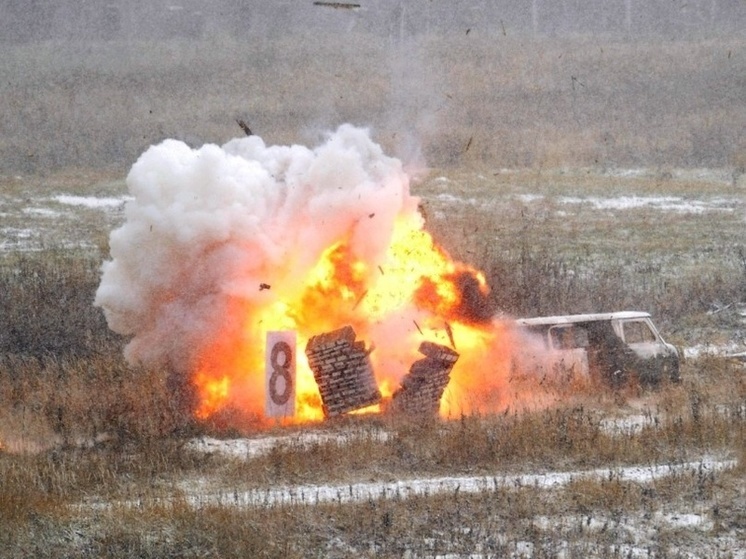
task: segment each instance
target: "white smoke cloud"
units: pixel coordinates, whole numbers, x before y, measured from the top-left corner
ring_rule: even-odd
[[[299,146],[267,146],[257,135],[233,140],[223,146],[207,145],[195,150],[180,141],[168,140],[147,150],[133,166],[126,180],[133,199],[126,204],[126,222],[110,235],[111,260],[105,262],[95,304],[103,308],[111,330],[132,338],[125,351],[128,362],[189,371],[196,350],[225,326],[228,300],[237,298],[264,305],[297,288],[324,250],[341,238],[349,239],[353,253],[370,263],[381,259],[387,247],[396,215],[416,215],[417,198],[410,196],[408,179],[399,160],[386,156],[365,130],[344,124],[316,149]],[[261,284],[271,285],[271,289],[260,289]]]

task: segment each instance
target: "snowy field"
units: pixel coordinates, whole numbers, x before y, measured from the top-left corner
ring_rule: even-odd
[[[496,520],[452,522],[417,539],[416,552],[405,552],[400,556],[450,559],[500,557],[625,557],[746,558],[746,529],[741,524],[746,491],[742,478],[742,455],[682,448],[676,459],[615,463],[580,468],[575,462],[496,466],[488,472],[457,469],[451,474],[357,476],[355,472],[339,480],[283,479],[279,484],[197,471],[165,480],[154,476],[141,496],[141,487],[108,496],[90,492],[70,508],[86,517],[161,511],[167,516],[177,510],[211,511],[227,509],[241,515],[270,510],[277,514],[304,515],[311,509],[344,516],[355,507],[370,507],[374,515],[403,514],[415,504],[447,508],[455,503],[477,502],[498,508],[508,499],[508,509],[522,512],[506,529],[503,515]],[[602,248],[593,258],[634,258],[618,250],[620,240],[645,249],[644,257],[674,267],[684,261],[716,266],[724,251],[741,242],[746,197],[727,171],[657,171],[649,170],[528,172],[501,169],[490,173],[433,171],[411,189],[421,198],[428,222],[441,231],[467,223],[475,211],[502,217],[488,234],[496,236],[522,230],[541,236],[543,223],[567,233],[574,246]],[[108,257],[108,233],[124,221],[127,204],[132,199],[122,178],[64,176],[44,178],[0,177],[0,253],[5,256],[47,250],[72,250],[102,261]],[[184,450],[217,467],[240,470],[287,452],[296,452],[301,460],[315,460],[321,448],[355,448],[361,437],[375,445],[394,445],[391,432],[384,428],[363,431],[312,429],[233,438],[199,437],[186,442]],[[672,404],[648,395],[647,400],[606,402],[597,425],[601,434],[626,442],[677,418],[665,415]],[[712,316],[733,315],[727,329],[682,347],[684,357],[690,361],[742,354],[745,348],[741,333],[746,312],[740,301],[725,301],[711,309]],[[340,533],[326,542],[326,557],[376,556],[375,536],[365,548]],[[667,395],[681,400],[681,409],[698,409],[696,393]],[[746,406],[728,405],[721,413],[738,421],[746,414]],[[617,499],[611,506],[593,504],[596,494]],[[84,547],[86,538],[71,531],[72,541]],[[641,503],[626,504],[627,494],[641,495]],[[579,404],[592,406],[598,402],[591,398]],[[89,446],[106,444],[105,437]],[[567,500],[573,506],[552,505]]]
[[[570,172],[565,170],[546,171],[537,179],[531,172],[500,169],[489,175],[479,173],[444,175],[433,170],[423,181],[413,183],[413,193],[437,210],[429,218],[444,219],[455,209],[473,207],[498,212],[513,211],[521,207],[528,211],[549,210],[556,216],[571,223],[576,219],[587,219],[589,210],[604,219],[636,211],[649,212],[665,217],[703,216],[708,219],[723,220],[723,224],[743,223],[746,206],[746,195],[735,186],[729,170],[677,170],[669,172],[662,183],[656,171],[641,169],[609,171],[583,170]],[[74,177],[44,178],[16,176],[0,177],[0,251],[39,250],[43,248],[92,248],[91,235],[105,234],[123,221],[126,202],[134,199],[127,193],[124,181],[85,177],[79,183]],[[575,179],[586,183],[574,189],[586,192],[573,192],[567,183]],[[651,189],[656,193],[645,193]]]
[[[267,506],[295,504],[349,503],[380,499],[404,499],[415,496],[437,495],[443,493],[476,493],[494,491],[500,488],[516,488],[527,487],[550,490],[584,479],[600,481],[604,480],[642,484],[651,483],[669,476],[682,476],[711,475],[737,466],[736,460],[714,456],[702,456],[698,460],[664,465],[648,465],[569,471],[552,471],[510,475],[500,474],[488,476],[451,476],[362,483],[287,486],[245,491],[211,492],[207,480],[198,480],[181,484],[181,498],[198,507],[215,505],[236,506]],[[295,445],[306,446],[334,440],[334,436],[313,434],[295,436],[232,440],[224,441],[207,438],[192,441],[190,448],[209,453],[216,452],[248,459],[269,451],[277,445]],[[337,435],[336,442],[343,445],[349,439],[349,435]],[[128,506],[136,506],[131,501]]]
[[[596,486],[604,488],[636,488],[651,495],[669,482],[702,486],[719,483],[720,477],[737,467],[737,460],[723,455],[702,455],[694,459],[679,462],[569,470],[546,468],[534,472],[420,477],[382,481],[286,485],[244,488],[237,484],[222,486],[210,477],[182,479],[158,496],[111,502],[92,497],[74,507],[79,511],[136,510],[187,506],[199,510],[221,508],[241,510],[266,508],[292,511],[307,507],[365,504],[375,509],[386,501],[406,508],[409,501],[420,499],[443,499],[446,503],[466,499],[494,499],[497,507],[508,496],[525,494],[525,498],[552,501],[570,487],[581,491],[586,482],[591,492]],[[540,510],[522,521],[533,536],[524,540],[498,528],[477,544],[470,553],[410,553],[404,556],[444,559],[479,559],[491,557],[544,557],[550,548],[552,557],[574,557],[580,548],[586,557],[725,557],[740,559],[746,557],[746,549],[743,545],[744,528],[722,527],[717,506],[705,501],[689,502],[656,502],[643,510],[609,510],[605,512],[546,514]],[[385,441],[389,438],[385,430],[357,434],[354,430],[344,433],[320,432],[226,440],[204,437],[191,441],[186,448],[206,456],[219,455],[230,460],[250,461],[280,448],[308,449],[319,444],[336,444],[341,450],[359,435]],[[637,431],[639,416],[604,420],[605,428],[621,437]],[[330,556],[339,556],[340,549],[351,553],[358,552],[341,538],[327,543]],[[467,522],[450,529],[472,537],[482,529]],[[673,533],[678,539],[665,545],[665,554],[661,555],[661,538],[668,539]],[[440,547],[437,536],[423,546]],[[439,533],[443,540],[450,540],[454,535]],[[496,545],[505,555],[493,553]],[[544,540],[552,544],[536,543]]]

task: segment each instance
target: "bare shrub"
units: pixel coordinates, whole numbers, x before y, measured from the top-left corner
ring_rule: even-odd
[[[37,253],[15,253],[0,260],[0,292],[4,293],[0,301],[0,353],[40,356],[49,355],[88,355],[101,351],[114,349],[121,341],[108,329],[101,310],[93,307],[92,303],[99,281],[98,262],[90,257],[62,251],[44,251]]]
[[[68,357],[64,358],[50,356],[42,358],[9,356],[0,358],[0,400],[3,409],[4,427],[0,428],[0,439],[7,447],[22,450],[38,450],[60,446],[92,446],[105,443],[125,444],[129,441],[144,441],[193,432],[194,418],[175,400],[175,395],[167,384],[167,374],[162,371],[145,371],[128,366],[120,354],[111,356]]]

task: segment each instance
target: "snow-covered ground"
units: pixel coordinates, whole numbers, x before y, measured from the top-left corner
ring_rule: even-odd
[[[313,506],[325,504],[375,503],[384,500],[404,501],[415,496],[441,496],[456,498],[460,495],[481,493],[489,495],[501,490],[538,490],[549,499],[554,493],[571,483],[584,481],[619,482],[655,487],[669,477],[693,481],[708,479],[737,466],[737,461],[725,456],[703,455],[690,461],[667,464],[646,464],[578,470],[551,470],[522,473],[496,473],[492,475],[458,475],[341,483],[282,485],[258,488],[217,486],[215,480],[204,477],[179,481],[170,492],[159,496],[113,503],[92,499],[80,505],[81,510],[99,510],[111,507],[138,508],[146,504],[162,507],[187,505],[196,509],[219,506],[231,508],[293,506]],[[532,530],[546,533],[557,557],[569,557],[580,548],[588,552],[587,556],[658,557],[659,534],[678,534],[681,538],[666,544],[666,550],[678,558],[725,557],[746,559],[746,549],[740,540],[743,531],[720,528],[717,514],[708,503],[700,502],[691,504],[658,502],[652,509],[639,510],[578,513],[539,514],[525,520]],[[375,432],[310,432],[288,435],[222,440],[205,437],[193,440],[187,447],[206,454],[217,453],[239,460],[255,458],[279,446],[305,446],[321,443],[335,443],[343,445],[360,436],[386,439],[386,431]],[[493,545],[498,544],[509,551],[507,557],[540,557],[546,550],[537,548],[537,538],[532,541],[516,539],[514,532],[504,534],[499,531],[489,535]],[[478,543],[470,554],[433,554],[426,557],[453,559],[495,557]],[[468,534],[473,528],[462,524],[451,529]],[[608,420],[619,427],[619,421]]]
[[[307,448],[315,444],[331,443],[344,444],[354,438],[366,437],[384,443],[389,437],[389,433],[385,431],[367,431],[363,433],[348,432],[343,434],[316,432],[297,433],[292,435],[278,436],[263,436],[252,438],[231,439],[227,440],[204,437],[193,440],[185,447],[189,450],[206,453],[217,453],[235,458],[249,459],[265,454],[278,447]]]
[[[706,199],[686,198],[679,196],[633,196],[621,195],[608,197],[590,196],[559,196],[553,199],[557,203],[566,206],[577,206],[584,205],[600,211],[620,211],[642,209],[646,209],[683,214],[702,214],[708,212],[733,212],[742,208],[744,202],[738,197],[718,197]],[[449,193],[441,193],[433,196],[438,202],[446,204],[479,205],[484,203],[474,196],[465,197]],[[512,197],[525,205],[529,205],[547,200],[545,195],[533,193],[512,194]]]
[[[241,489],[216,488],[211,479],[203,478],[184,480],[178,484],[177,498],[197,507],[221,505],[237,507],[360,502],[389,498],[404,499],[410,497],[454,493],[476,493],[506,488],[556,489],[575,481],[588,480],[627,482],[645,484],[670,476],[695,475],[700,476],[727,470],[736,466],[737,461],[724,456],[704,455],[688,462],[651,465],[651,464],[566,471],[552,470],[531,473],[424,477],[398,480],[344,483],[284,485],[271,487]],[[383,441],[389,436],[385,431],[367,432],[329,433],[309,432],[283,436],[272,436],[223,440],[207,437],[191,440],[186,449],[209,454],[215,453],[241,460],[248,460],[270,452],[273,448],[284,447],[302,448],[321,443],[345,444],[357,437],[371,437]],[[141,506],[141,501],[116,503],[122,506]],[[164,497],[156,501],[168,502],[170,498]]]
[[[131,196],[111,197],[78,196],[68,195],[56,195],[49,199],[59,203],[72,206],[79,206],[94,209],[120,208],[129,200],[133,199]]]
[[[586,197],[563,197],[557,199],[562,204],[588,204],[598,210],[629,210],[643,208],[658,210],[663,212],[690,213],[698,214],[716,211],[735,211],[741,204],[741,200],[730,198],[716,198],[708,200],[688,199],[677,196],[646,196]]]
[[[414,496],[429,496],[446,493],[477,493],[506,488],[521,488],[554,489],[579,480],[610,480],[643,484],[674,475],[703,474],[725,470],[736,466],[736,461],[721,457],[703,456],[699,460],[682,463],[650,466],[642,465],[617,468],[603,468],[588,470],[562,471],[509,475],[502,474],[475,476],[446,476],[390,481],[380,481],[344,484],[290,485],[240,491],[213,492],[204,483],[189,481],[180,485],[181,496],[194,506],[270,506],[282,504],[295,504],[312,505],[324,503],[348,503],[390,498],[403,499]]]
[[[433,551],[444,546],[436,538],[449,541],[462,535],[477,543],[469,553],[437,553],[407,556],[446,559],[477,559],[495,557],[493,550],[497,545],[507,557],[524,558],[544,556],[575,557],[579,551],[588,557],[623,557],[640,558],[659,557],[662,549],[673,556],[682,558],[723,557],[746,559],[742,530],[720,526],[717,513],[708,502],[672,503],[657,501],[654,506],[639,510],[633,507],[627,511],[600,510],[551,514],[539,513],[519,521],[526,524],[525,533],[535,534],[532,539],[515,538],[524,532],[516,525],[501,531],[497,523],[494,533],[479,535],[479,528],[465,524],[451,526],[452,534],[446,531],[430,537]],[[144,505],[163,507],[187,505],[196,509],[218,506],[232,508],[294,506],[313,506],[327,504],[367,503],[371,506],[386,500],[401,502],[416,496],[442,496],[456,499],[460,495],[481,493],[499,498],[502,490],[539,491],[549,499],[568,484],[585,480],[611,483],[620,482],[654,488],[668,478],[696,481],[713,478],[738,464],[728,456],[703,455],[685,462],[653,465],[649,464],[579,470],[551,470],[522,473],[496,473],[492,475],[460,475],[339,483],[285,485],[257,488],[216,486],[215,481],[205,477],[181,481],[162,497],[113,503],[92,500],[81,505],[82,510],[99,510],[111,507],[138,508]],[[201,438],[191,441],[188,448],[198,452],[222,454],[240,460],[257,457],[278,446],[306,446],[318,443],[335,443],[343,445],[360,436],[386,439],[386,432],[343,433],[317,432],[298,433],[287,436],[269,436],[228,440]],[[327,544],[333,548],[353,549],[343,538]],[[666,542],[661,548],[660,535],[666,535]],[[541,541],[553,550],[549,556]],[[608,420],[618,426],[621,422]]]
[[[29,196],[0,192],[0,252],[11,252],[20,251],[29,252],[52,248],[76,249],[83,248],[97,248],[92,239],[95,231],[108,232],[123,219],[125,203],[133,198],[127,195],[115,196],[83,196],[63,193],[49,196],[35,195],[34,188],[29,187]]]

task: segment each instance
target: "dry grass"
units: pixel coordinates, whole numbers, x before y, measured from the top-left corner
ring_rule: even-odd
[[[746,384],[740,367],[715,359],[686,364],[683,384],[664,387],[660,392],[639,394],[620,407],[609,395],[579,406],[497,417],[466,417],[452,422],[401,423],[390,418],[356,418],[323,427],[325,432],[357,430],[371,433],[345,443],[321,442],[305,446],[283,445],[265,455],[243,461],[186,450],[182,437],[151,435],[151,421],[162,412],[159,402],[145,403],[132,419],[139,430],[124,441],[113,439],[86,449],[72,446],[30,454],[0,453],[0,520],[6,529],[0,536],[1,557],[77,556],[140,557],[187,556],[343,557],[351,555],[398,558],[407,548],[419,555],[485,553],[498,556],[532,545],[537,557],[565,547],[597,556],[617,556],[610,550],[635,543],[632,531],[641,528],[644,518],[696,513],[705,518],[704,532],[682,530],[661,520],[655,555],[679,557],[682,536],[694,546],[742,533],[744,456]],[[181,492],[183,480],[200,479],[211,489],[225,492],[278,485],[404,479],[424,476],[608,468],[632,464],[652,465],[696,459],[704,453],[739,457],[737,469],[721,474],[704,471],[671,475],[648,485],[611,479],[583,479],[556,490],[528,487],[496,489],[479,495],[444,494],[359,503],[238,509],[219,505],[196,509]],[[613,433],[601,427],[601,419],[626,408],[647,410],[649,427]],[[96,509],[98,500],[131,503]],[[391,433],[387,440],[376,436],[381,429]],[[68,508],[85,500],[94,505]]]
[[[382,557],[463,555],[625,557],[653,521],[657,534],[647,549],[653,557],[680,557],[690,548],[712,557],[727,557],[746,526],[743,476],[746,469],[746,381],[742,365],[716,356],[684,363],[683,382],[649,393],[631,385],[622,392],[558,390],[553,409],[420,423],[401,422],[388,417],[355,418],[302,429],[364,434],[349,441],[279,446],[264,456],[241,460],[189,450],[185,443],[196,434],[237,435],[192,420],[184,392],[165,371],[132,369],[120,357],[124,341],[109,333],[100,310],[91,307],[109,223],[90,220],[82,233],[92,249],[3,255],[0,272],[0,557]],[[179,43],[126,45],[128,57],[114,56],[123,45],[111,44],[83,57],[54,45],[12,47],[0,63],[0,73],[15,77],[0,84],[10,116],[0,146],[4,172],[43,172],[70,165],[113,166],[114,175],[69,171],[30,182],[3,177],[3,192],[18,199],[60,191],[88,194],[122,193],[123,171],[150,142],[177,135],[197,144],[236,136],[235,116],[251,115],[251,123],[271,142],[305,141],[319,128],[347,120],[372,125],[388,152],[403,144],[402,125],[423,144],[430,163],[440,167],[414,188],[426,201],[429,229],[454,256],[486,271],[498,309],[517,315],[599,311],[635,307],[651,311],[679,343],[731,337],[741,326],[736,304],[746,300],[742,219],[734,214],[678,215],[643,209],[610,215],[582,208],[568,217],[560,197],[663,194],[687,199],[741,195],[729,182],[673,177],[675,166],[743,165],[743,86],[744,43],[738,39],[660,44],[627,42],[428,39],[409,46],[406,60],[365,36],[347,51],[334,42],[315,41],[312,54],[286,39],[254,45],[225,39],[209,46]],[[725,473],[670,476],[647,485],[613,479],[578,480],[560,489],[503,488],[477,495],[446,494],[348,504],[232,509],[221,505],[196,510],[185,495],[183,482],[200,481],[220,491],[303,483],[346,483],[443,475],[517,473],[658,464],[699,459],[704,453],[734,457],[738,466]],[[635,177],[549,171],[555,165],[657,167],[652,176]],[[705,528],[688,530],[656,517],[694,511],[706,518]],[[609,431],[605,419],[644,416],[642,428]],[[473,204],[438,198],[442,194],[476,199]],[[542,195],[540,202],[523,203],[519,195]],[[498,171],[514,166],[532,167],[517,174]],[[731,302],[731,311],[709,312]],[[99,502],[131,504],[96,507]]]
[[[524,37],[424,36],[400,46],[390,45],[379,37],[356,33],[336,37],[297,35],[256,42],[217,38],[199,41],[105,43],[85,48],[85,43],[9,46],[0,64],[0,74],[13,77],[0,83],[8,123],[0,142],[1,167],[4,172],[40,172],[72,166],[128,166],[150,144],[172,136],[194,143],[223,142],[240,134],[235,118],[249,118],[253,129],[270,143],[306,143],[321,131],[347,121],[372,126],[388,151],[411,155],[414,144],[421,147],[429,164],[441,167],[486,164],[507,167],[597,166],[602,168],[649,166],[739,166],[744,152],[744,41],[740,38],[672,42],[620,40],[588,37],[534,40]]]

